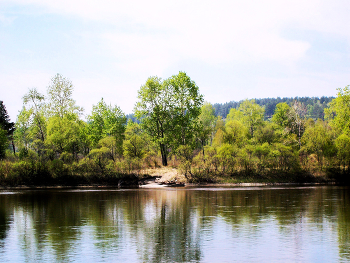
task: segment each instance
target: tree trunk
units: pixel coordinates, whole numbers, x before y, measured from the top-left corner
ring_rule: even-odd
[[[162,144],[160,144],[161,153],[162,159],[162,164],[163,166],[167,166],[167,156],[166,149],[166,145]]]
[[[12,147],[14,155],[16,154],[15,147],[13,139],[11,140],[12,146]]]

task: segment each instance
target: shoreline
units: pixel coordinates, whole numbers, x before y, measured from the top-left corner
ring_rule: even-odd
[[[318,183],[320,182],[302,183],[279,183],[274,183],[188,183],[184,185],[171,185],[155,183],[150,183],[141,185],[129,186],[122,187],[117,185],[88,185],[66,186],[61,185],[53,186],[27,186],[23,185],[19,186],[1,186],[0,191],[13,190],[68,190],[72,189],[83,190],[97,190],[120,189],[168,189],[166,188],[172,189],[177,188],[181,189],[201,187],[211,187],[215,188],[220,187],[234,187],[241,188],[250,187],[254,187],[287,186],[306,186],[304,187],[313,186],[335,186],[340,185],[335,182],[326,182]]]

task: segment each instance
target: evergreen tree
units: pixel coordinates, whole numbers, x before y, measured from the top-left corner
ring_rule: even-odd
[[[0,101],[0,129],[3,129],[6,133],[7,137],[11,140],[14,154],[15,152],[15,148],[13,140],[13,133],[15,130],[15,126],[14,122],[10,122],[10,119],[5,106],[3,103],[3,101]],[[1,140],[4,141],[4,140],[5,139]]]

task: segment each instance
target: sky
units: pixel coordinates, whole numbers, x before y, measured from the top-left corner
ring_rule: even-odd
[[[137,99],[137,92],[150,76],[157,76],[165,79],[184,70],[197,85],[206,102],[221,103],[245,99],[275,97],[336,96],[337,90],[350,84],[350,1],[294,0],[290,1],[258,0],[231,1],[185,0],[149,0],[145,1],[93,0],[78,1],[72,0],[0,0],[0,98],[4,103],[13,122],[23,106],[22,98],[32,87],[45,94],[52,78],[58,73],[71,80],[74,86],[73,97],[78,105],[84,107],[86,115],[91,113],[92,105],[96,105],[102,98],[109,104],[119,106],[125,114],[132,113]]]

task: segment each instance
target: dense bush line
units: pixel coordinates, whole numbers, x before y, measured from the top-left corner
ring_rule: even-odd
[[[92,109],[91,114],[82,119],[83,109],[76,105],[72,97],[73,85],[69,80],[58,74],[53,77],[45,95],[32,88],[23,97],[23,107],[19,114],[15,123],[11,123],[4,106],[1,101],[0,124],[0,185],[59,185],[102,184],[117,185],[127,181],[134,183],[137,178],[146,173],[146,169],[169,165],[175,167],[191,182],[315,182],[338,181],[344,183],[349,182],[350,148],[350,88],[339,89],[338,96],[330,101],[325,98],[308,107],[300,100],[277,103],[271,116],[266,119],[266,108],[253,100],[245,100],[234,106],[224,118],[215,114],[215,107],[204,101],[197,85],[185,73],[181,72],[165,80],[151,76],[140,89],[134,115],[139,122],[128,119],[118,106],[107,105],[102,98]],[[310,109],[322,109],[323,119],[310,118]]]

